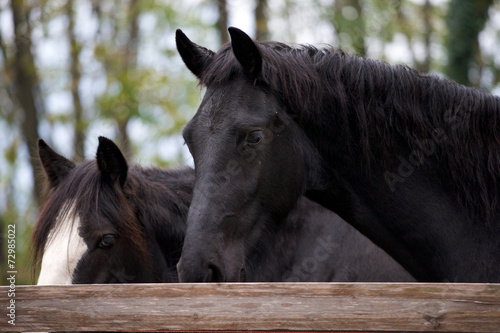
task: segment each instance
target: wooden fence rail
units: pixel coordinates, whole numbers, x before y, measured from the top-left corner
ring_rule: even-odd
[[[5,286],[0,287],[0,303],[4,313],[0,318],[0,331],[32,332],[37,331],[89,331],[164,330],[211,330],[288,331],[353,331],[500,332],[500,284],[435,284],[401,283],[224,283],[220,284],[134,284],[51,286],[16,286],[14,296],[11,287]],[[14,311],[10,304],[15,304]]]

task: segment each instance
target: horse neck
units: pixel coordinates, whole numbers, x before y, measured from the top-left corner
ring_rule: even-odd
[[[314,113],[311,109],[302,127],[329,166],[328,196],[323,196],[324,191],[309,191],[309,196],[340,215],[395,257],[414,275],[420,279],[433,281],[448,278],[465,264],[460,259],[468,256],[461,249],[480,246],[469,237],[479,230],[484,233],[487,224],[494,225],[498,215],[498,189],[500,159],[498,118],[500,114],[500,99],[496,97],[437,78],[418,74],[409,70],[384,64],[375,68],[373,62],[359,60],[354,67],[324,76],[329,88],[325,94],[322,107]],[[407,234],[409,225],[413,232],[439,238],[439,242],[424,237],[420,243],[404,242],[394,235]],[[436,253],[449,260],[425,265],[427,258],[438,260]],[[459,250],[452,243],[465,245]],[[421,268],[433,265],[434,271]],[[377,80],[372,80],[371,75],[380,76]],[[357,70],[361,75],[354,75]]]
[[[314,218],[314,204],[304,198],[299,198],[296,205],[285,217],[281,218],[273,219],[270,216],[264,224],[275,228],[268,230],[262,235],[255,251],[247,262],[252,269],[247,274],[248,281],[275,281],[279,282],[284,281],[284,278],[291,273],[290,268],[297,264],[297,260],[301,258],[301,253],[297,253],[303,248],[303,244],[309,244],[313,242],[318,235],[310,230],[307,222],[316,223],[316,221],[306,221],[307,218]]]

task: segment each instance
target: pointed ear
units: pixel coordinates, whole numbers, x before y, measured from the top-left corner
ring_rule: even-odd
[[[73,162],[58,154],[41,139],[38,139],[38,155],[47,179],[51,188],[56,187],[63,178],[66,177],[70,170],[76,166]]]
[[[98,168],[102,174],[103,178],[108,179],[114,182],[118,181],[122,187],[126,181],[128,170],[128,166],[126,161],[124,157],[119,148],[115,145],[113,141],[101,136],[99,139],[99,145],[97,150],[96,157]]]
[[[257,46],[251,38],[245,33],[239,29],[233,27],[229,27],[228,30],[231,37],[232,48],[235,56],[238,61],[242,66],[245,71],[255,77],[259,75],[262,69],[262,57],[259,50]]]
[[[211,61],[214,55],[214,52],[208,49],[198,45],[190,41],[186,35],[178,28],[176,31],[176,41],[177,49],[183,60],[185,64],[191,72],[199,78],[207,66]]]

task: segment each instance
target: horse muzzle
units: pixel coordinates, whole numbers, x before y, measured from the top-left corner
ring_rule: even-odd
[[[245,275],[245,270],[244,265],[240,265],[228,270],[226,266],[221,263],[223,262],[211,256],[207,261],[199,257],[194,260],[189,260],[182,256],[177,265],[177,269],[179,278],[179,282],[189,283],[206,282],[243,282],[246,280]]]

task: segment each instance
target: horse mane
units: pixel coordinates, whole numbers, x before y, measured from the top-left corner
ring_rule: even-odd
[[[144,223],[143,227],[146,235],[155,235],[157,239],[170,240],[165,244],[161,244],[165,249],[167,255],[175,257],[179,260],[185,233],[187,216],[192,197],[192,193],[194,185],[194,173],[192,169],[188,167],[166,170],[154,168],[143,168],[134,164],[129,170],[129,175],[125,186],[131,186],[133,194],[129,198],[135,207],[143,207],[136,212],[138,220]],[[176,265],[176,259],[172,261],[172,265]]]
[[[385,171],[397,161],[398,155],[406,159],[411,152],[421,152],[423,143],[434,142],[436,150],[424,158],[421,168],[433,163],[446,186],[453,189],[459,202],[471,216],[476,216],[488,222],[492,220],[497,208],[500,170],[500,99],[481,91],[459,85],[449,80],[433,75],[421,74],[408,67],[400,65],[393,66],[383,62],[349,55],[329,47],[319,48],[309,45],[291,45],[275,42],[255,42],[263,59],[262,72],[255,82],[260,82],[277,96],[297,122],[303,124],[316,124],[315,133],[328,132],[328,124],[337,123],[343,130],[342,136],[347,150],[360,156],[368,173],[375,171]],[[243,72],[234,55],[230,44],[224,44],[200,77],[200,84],[207,86],[228,83]],[[442,142],[436,142],[436,131],[443,137]]]

